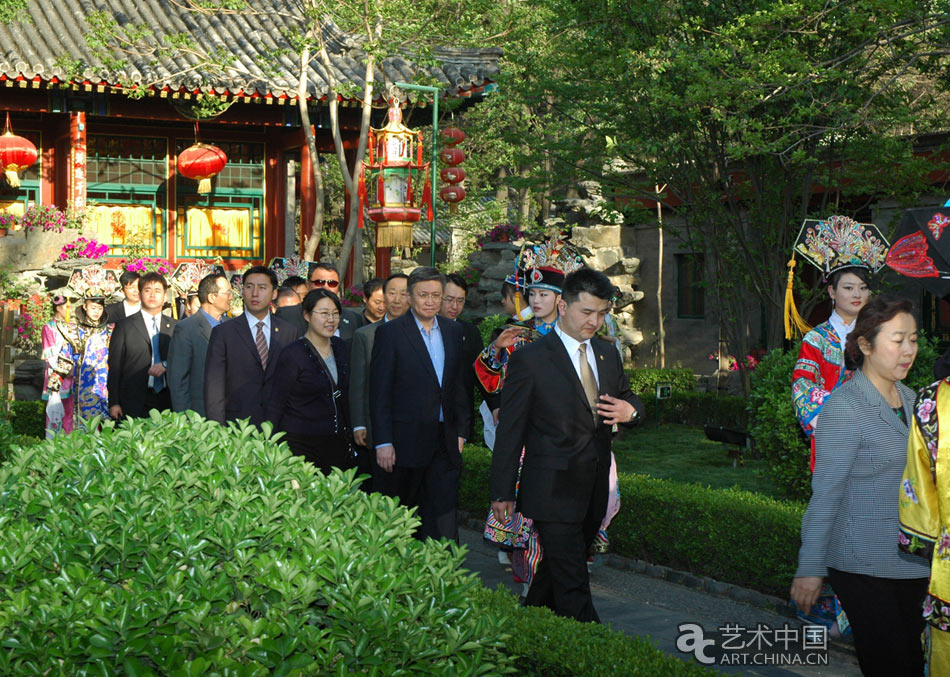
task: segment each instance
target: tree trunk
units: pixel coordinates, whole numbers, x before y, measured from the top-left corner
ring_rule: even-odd
[[[324,218],[325,192],[318,154],[316,148],[315,137],[309,114],[308,101],[308,73],[310,58],[310,45],[305,45],[300,56],[297,98],[302,127],[310,156],[314,190],[314,214],[309,236],[302,232],[306,224],[301,224],[302,235],[304,244],[304,260],[313,261],[321,240]]]

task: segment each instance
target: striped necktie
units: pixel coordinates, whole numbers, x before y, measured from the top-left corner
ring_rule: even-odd
[[[261,360],[262,367],[266,370],[268,358],[268,346],[263,332],[264,322],[260,320],[256,325],[257,329],[255,343]]]

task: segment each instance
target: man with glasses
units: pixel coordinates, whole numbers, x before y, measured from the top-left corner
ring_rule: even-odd
[[[451,273],[446,276],[446,283],[441,305],[440,315],[457,323],[462,328],[463,344],[463,361],[466,366],[463,370],[463,391],[468,403],[469,410],[472,414],[471,422],[465,436],[470,440],[474,432],[474,398],[475,378],[474,363],[484,348],[484,344],[479,329],[475,324],[459,319],[465,307],[468,289],[468,285],[458,273]]]
[[[317,262],[310,265],[309,275],[307,283],[308,290],[325,289],[334,293],[342,300],[339,273],[332,264],[325,262]],[[349,349],[355,331],[364,324],[362,314],[349,308],[344,308],[336,335],[345,340]],[[299,336],[303,336],[308,328],[303,316],[302,305],[278,308],[275,315],[280,318],[291,323],[297,328]]]
[[[436,268],[422,267],[413,270],[408,279],[410,312],[379,327],[376,332],[370,371],[370,408],[377,462],[380,468],[377,490],[388,496],[398,497],[403,506],[417,507],[422,523],[417,537],[458,541],[457,524],[458,487],[462,462],[461,451],[469,421],[468,401],[462,395],[462,331],[456,323],[438,315],[442,302],[445,278]]]
[[[180,321],[176,327],[169,348],[167,377],[173,410],[177,412],[192,410],[204,416],[205,410],[203,389],[206,357],[212,329],[219,324],[229,308],[232,291],[228,278],[220,271],[208,275],[199,282],[197,291],[200,307],[196,313]]]

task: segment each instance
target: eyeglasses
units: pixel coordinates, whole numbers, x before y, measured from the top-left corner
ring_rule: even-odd
[[[334,279],[313,279],[309,282],[315,286],[326,286],[331,288],[335,288],[339,286],[339,281]]]
[[[442,292],[418,292],[414,295],[421,300],[425,301],[430,300],[437,301],[441,301],[442,297]]]
[[[337,312],[327,312],[322,311],[312,313],[320,318],[320,319],[325,321],[330,320],[339,320],[341,314]]]

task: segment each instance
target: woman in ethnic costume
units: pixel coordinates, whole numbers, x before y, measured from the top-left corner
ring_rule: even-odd
[[[945,378],[922,389],[916,399],[907,450],[907,456],[899,494],[899,525],[898,544],[903,551],[921,556],[930,563],[931,569],[927,591],[922,607],[924,620],[929,625],[927,659],[930,677],[950,676],[950,462],[948,458],[950,434],[950,378]]]
[[[521,288],[525,288],[533,315],[532,320],[516,321],[498,334],[477,359],[474,365],[477,378],[489,397],[496,396],[501,392],[505,379],[508,359],[514,351],[553,330],[558,314],[557,305],[565,276],[583,265],[582,259],[554,238],[542,244],[523,249],[516,262],[516,273],[505,280]],[[484,532],[485,539],[512,550],[511,563],[515,580],[524,584],[527,590],[540,558],[540,546],[533,532],[531,520],[516,512],[508,524],[498,523],[489,509]],[[516,316],[521,314],[520,304],[516,301]],[[500,410],[494,409],[493,414],[497,423]],[[501,553],[498,559],[505,562]]]
[[[85,420],[95,416],[109,418],[107,385],[108,365],[108,349],[114,324],[110,324],[105,313],[105,302],[120,286],[114,272],[96,265],[74,272],[70,280],[69,287],[83,298],[83,303],[76,313],[76,322],[68,324],[64,333],[66,341],[60,353],[58,363],[50,380],[50,390],[59,391],[66,379],[72,378],[73,384],[71,393],[74,403],[74,424],[85,430]],[[47,411],[52,419],[55,414],[64,415],[55,409],[60,399],[57,391],[56,404],[51,394]]]
[[[67,297],[60,295],[55,295],[51,301],[54,315],[53,319],[42,328],[42,357],[46,365],[44,376],[42,399],[47,402],[50,396],[49,385],[49,380],[54,371],[61,351],[66,342],[64,331],[69,322]],[[73,416],[73,400],[71,396],[72,381],[70,377],[62,383],[60,394],[64,415],[60,421],[54,422],[47,416],[46,425],[46,438],[51,438],[60,432],[67,433],[72,432]]]
[[[845,366],[844,352],[847,338],[853,328],[858,314],[870,298],[869,284],[871,271],[876,272],[884,265],[888,244],[873,225],[857,223],[845,216],[832,216],[823,220],[806,220],[795,244],[795,251],[822,271],[828,281],[827,290],[834,308],[829,319],[805,333],[793,373],[791,394],[796,415],[810,443],[810,471],[815,469],[815,432],[818,426],[820,412],[827,396],[851,377],[851,372]],[[811,622],[820,622],[830,625],[832,635],[849,635],[849,624],[839,601],[827,584],[813,609],[799,611],[799,617]],[[799,329],[807,327],[798,315],[791,298],[792,273],[790,272],[786,307],[790,306]],[[790,325],[786,319],[786,338],[791,338]],[[794,255],[788,266],[794,270]]]

